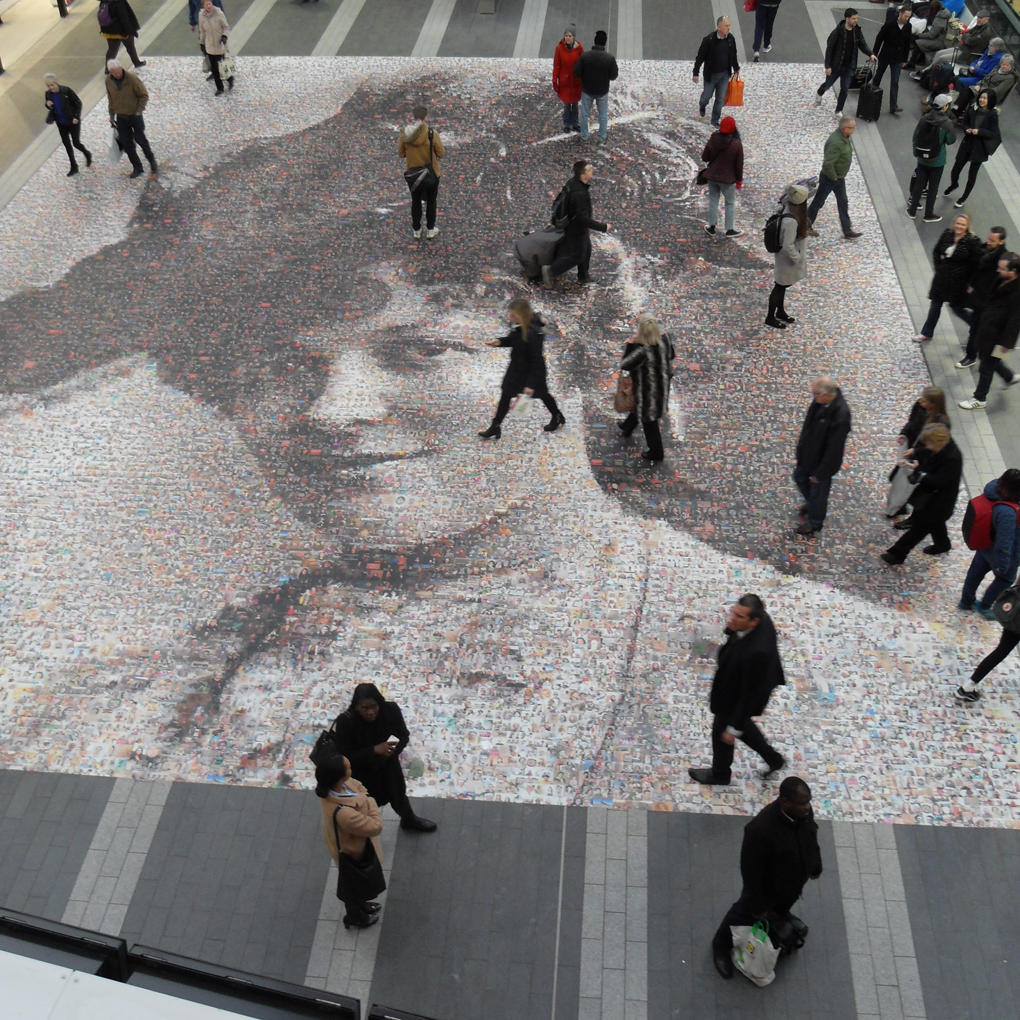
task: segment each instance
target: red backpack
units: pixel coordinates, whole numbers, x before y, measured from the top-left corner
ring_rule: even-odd
[[[969,501],[962,521],[962,533],[967,547],[973,550],[986,550],[994,545],[993,522],[993,510],[996,505],[1006,505],[1012,508],[1017,516],[1020,525],[1020,506],[1007,501],[992,501],[982,493]]]

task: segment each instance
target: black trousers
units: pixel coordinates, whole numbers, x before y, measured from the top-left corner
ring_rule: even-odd
[[[368,792],[376,801],[380,807],[390,803],[402,820],[415,818],[415,814],[407,796],[406,783],[399,757],[391,757],[375,767],[352,769],[353,777],[365,785]]]
[[[723,919],[712,940],[713,948],[723,951],[727,951],[733,948],[732,934],[730,930],[730,926],[753,926],[756,921],[761,920],[759,916],[752,913],[748,907],[748,898],[746,892],[742,890],[740,898],[732,905]],[[770,924],[782,921],[788,921],[791,917],[790,907],[772,907],[767,912],[766,917]]]
[[[951,544],[947,530],[946,521],[931,521],[922,519],[917,523],[913,524],[887,552],[901,560],[905,559],[911,550],[930,534],[932,539],[932,544],[941,552],[951,550]]]
[[[724,742],[721,737],[728,724],[723,717],[716,715],[713,719],[712,736],[712,746],[713,752],[712,771],[718,775],[730,777],[735,750],[735,745]],[[769,767],[776,768],[783,764],[783,756],[770,745],[762,732],[751,719],[747,719],[738,726],[742,731],[741,736],[737,738],[763,758]]]
[[[123,40],[119,39],[108,39],[108,48],[106,58],[107,61],[117,58],[122,42],[134,65],[136,67],[141,63],[141,59],[137,53],[135,42],[133,37],[129,37]]]
[[[564,253],[555,259],[550,267],[550,274],[554,277],[560,276],[576,266],[578,278],[582,282],[588,279],[592,252],[590,237],[586,231],[579,249]]]
[[[1020,642],[1020,633],[1003,629],[999,642],[995,649],[986,656],[976,668],[970,679],[976,683],[981,681],[987,674],[1006,658]]]
[[[968,176],[966,186],[958,201],[963,202],[968,198],[972,191],[982,164],[979,162],[969,162]],[[969,161],[962,159],[958,155],[952,167],[950,183],[952,187],[957,187],[964,165]]]
[[[518,394],[504,389],[501,394],[493,420],[492,425],[500,425],[509,411],[511,403]],[[534,398],[542,401],[553,416],[557,414],[559,410],[554,398],[547,390],[534,393]]]
[[[431,229],[435,228],[439,181],[438,180],[430,187],[422,186],[412,193],[412,207],[411,211],[413,228],[416,232],[421,229],[422,221],[422,207],[424,198],[426,213],[426,228]]]
[[[945,166],[929,166],[918,163],[915,170],[908,205],[908,209],[912,214],[916,212],[920,202],[921,194],[927,186],[927,192],[925,208],[925,218],[933,218],[935,203],[938,196],[938,190]]]
[[[769,297],[768,317],[773,318],[777,312],[786,315],[785,302],[785,295],[789,285],[782,285],[775,283]]]
[[[89,151],[80,143],[80,123],[70,123],[66,124],[57,122],[57,126],[61,140],[67,152],[72,168],[78,166],[73,151],[75,149],[87,155]]]
[[[641,422],[649,452],[653,460],[663,460],[664,452],[659,422],[658,420]],[[638,423],[636,412],[631,412],[621,424],[622,431],[627,435],[631,435]]]
[[[223,82],[220,73],[220,62],[222,58],[222,54],[212,54],[206,53],[210,66],[210,70],[218,93],[224,91]]]
[[[134,169],[141,171],[142,165],[136,150],[136,143],[142,150],[151,166],[155,169],[156,161],[146,136],[143,116],[139,114],[131,116],[117,115],[116,122],[117,132],[122,146]]]
[[[978,383],[974,393],[974,398],[982,401],[986,400],[990,389],[994,374],[999,374],[1002,379],[1009,384],[1015,375],[1006,363],[1004,359],[996,358],[989,354],[980,354]]]

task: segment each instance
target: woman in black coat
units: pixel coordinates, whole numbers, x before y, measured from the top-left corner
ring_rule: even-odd
[[[106,60],[116,59],[122,43],[136,68],[145,66],[146,62],[139,58],[134,41],[140,30],[140,25],[134,11],[127,0],[102,0],[97,15],[99,22],[101,36],[108,41]]]
[[[902,564],[911,550],[927,535],[931,534],[932,544],[922,549],[926,555],[938,555],[948,552],[952,548],[946,526],[955,509],[962,473],[962,454],[951,438],[949,427],[942,424],[932,424],[923,428],[918,441],[926,450],[923,467],[924,472],[913,496],[914,508],[911,527],[881,557],[884,562],[893,565]],[[921,466],[919,458],[907,464],[915,469]]]
[[[927,318],[916,339],[918,343],[931,339],[940,316],[943,304],[949,304],[951,310],[969,326],[972,320],[972,314],[964,305],[966,298],[966,289],[974,269],[983,251],[979,238],[970,231],[971,221],[969,214],[961,213],[954,218],[952,227],[943,231],[933,251],[935,271],[929,292],[930,306]]]
[[[502,382],[500,399],[490,427],[478,435],[483,439],[499,439],[501,435],[501,423],[509,411],[513,398],[521,394],[542,400],[551,414],[550,422],[543,429],[547,432],[554,432],[565,423],[565,419],[547,388],[547,371],[544,355],[544,322],[535,314],[528,300],[517,298],[509,304],[508,315],[514,326],[506,337],[486,342],[489,347],[510,347],[511,353],[510,360]]]
[[[659,422],[668,412],[669,391],[675,350],[670,335],[661,333],[655,319],[643,313],[639,319],[638,334],[624,347],[620,368],[630,374],[633,386],[634,408],[618,426],[625,436],[630,436],[640,420],[649,448],[640,455],[649,462],[657,463],[665,459]]]
[[[407,796],[406,785],[399,757],[409,741],[409,733],[398,704],[385,700],[375,684],[362,683],[355,688],[350,707],[336,719],[334,726],[334,740],[340,753],[350,761],[352,777],[362,783],[380,807],[390,802],[401,819],[401,828],[425,832],[436,831],[436,823],[416,815]]]
[[[955,203],[955,209],[963,208],[973,188],[981,166],[995,150],[1001,141],[998,115],[992,93],[986,89],[979,94],[974,104],[968,108],[963,119],[964,135],[957,149],[949,186],[944,191],[945,196],[951,194],[959,187],[959,180],[964,164],[970,163],[965,191]]]
[[[923,471],[928,448],[916,444],[924,426],[932,424],[943,424],[951,428],[951,420],[948,414],[944,392],[940,387],[927,386],[911,409],[908,419],[897,438],[897,461],[914,456],[916,446],[917,458]],[[896,517],[903,513],[906,504],[912,502],[910,498],[901,503],[898,499],[893,502],[894,485],[890,487],[890,501],[887,505],[886,516]],[[889,475],[889,482],[894,483],[898,474],[910,473],[910,468],[898,463]],[[907,530],[912,522],[908,519],[893,524],[899,530]]]

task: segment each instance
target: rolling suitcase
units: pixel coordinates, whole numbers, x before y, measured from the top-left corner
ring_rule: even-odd
[[[884,90],[869,81],[861,87],[858,97],[856,117],[860,120],[871,122],[877,122],[880,117]]]

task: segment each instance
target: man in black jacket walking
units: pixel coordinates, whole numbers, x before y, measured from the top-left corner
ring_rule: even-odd
[[[851,412],[836,381],[828,376],[816,378],[812,384],[813,400],[808,410],[797,444],[794,480],[805,501],[800,510],[801,522],[796,530],[798,534],[809,536],[821,530],[824,523],[832,477],[841,470],[846,439],[851,429]]]
[[[762,714],[774,687],[786,683],[778,648],[775,627],[760,598],[753,594],[744,594],[731,608],[726,627],[727,642],[719,649],[717,667],[710,696],[710,709],[713,714],[712,737],[713,760],[711,768],[687,770],[694,781],[706,785],[729,785],[736,738],[763,757],[768,767],[759,774],[765,780],[784,767],[785,759],[768,742],[751,718]]]
[[[693,83],[698,84],[700,69],[704,67],[705,84],[699,101],[699,116],[704,119],[709,100],[715,95],[711,119],[712,126],[718,130],[729,79],[739,73],[740,68],[735,41],[730,31],[731,22],[725,15],[717,18],[717,29],[703,38],[693,68]]]
[[[607,33],[600,30],[596,32],[593,48],[582,54],[574,65],[573,74],[581,83],[582,88],[580,122],[581,141],[587,141],[589,136],[589,119],[592,105],[596,104],[599,117],[598,139],[601,144],[606,142],[608,130],[608,97],[610,82],[617,79],[619,72],[615,56],[606,51]]]
[[[837,116],[841,114],[857,64],[857,55],[858,49],[869,57],[871,61],[877,60],[864,39],[862,28],[858,25],[858,12],[852,8],[847,8],[844,13],[844,22],[836,27],[828,37],[825,56],[825,67],[826,79],[817,90],[815,105],[820,105],[825,92],[833,86],[837,80],[841,83],[835,112]]]
[[[800,777],[788,777],[781,783],[778,799],[768,805],[745,826],[740,861],[740,868],[743,886],[739,899],[731,906],[713,938],[713,957],[716,968],[722,977],[729,978],[733,975],[731,926],[753,925],[756,921],[767,920],[772,941],[793,948],[800,948],[808,933],[809,928],[789,911],[800,897],[807,880],[819,878],[823,871],[820,847],[817,839],[818,826],[813,817],[810,788]]]
[[[1007,235],[1006,228],[999,224],[990,228],[985,244],[985,248],[973,269],[967,288],[966,304],[972,309],[967,345],[963,358],[954,365],[959,369],[968,368],[977,362],[976,336],[981,313],[999,279],[998,270],[998,262],[1006,251],[1005,244]]]
[[[976,349],[980,359],[979,378],[973,397],[959,402],[961,409],[976,410],[985,408],[993,375],[998,373],[1008,386],[1020,382],[1020,375],[1011,371],[1004,359],[1015,347],[1020,336],[1020,255],[1005,252],[998,261],[998,281],[982,310],[975,338]]]
[[[579,160],[573,164],[573,177],[565,186],[568,190],[568,221],[563,239],[560,243],[557,257],[552,264],[542,267],[543,281],[551,288],[553,278],[563,274],[576,266],[578,271],[578,281],[583,284],[590,282],[589,268],[592,250],[589,231],[593,229],[602,232],[609,232],[610,224],[594,220],[589,187],[593,174],[593,167],[585,160]]]
[[[60,84],[55,75],[48,73],[43,76],[46,85],[45,104],[49,111],[45,123],[55,123],[69,158],[70,166],[68,177],[78,174],[79,169],[74,153],[74,149],[84,153],[87,167],[92,165],[92,154],[80,141],[80,118],[82,110],[82,103],[78,96],[70,87]]]
[[[898,93],[900,73],[909,57],[912,38],[912,31],[910,23],[911,9],[908,5],[900,9],[894,18],[888,19],[880,30],[876,39],[874,51],[877,61],[877,68],[873,83],[875,87],[880,86],[887,67],[890,73],[889,113],[896,114],[903,111],[898,105]]]

